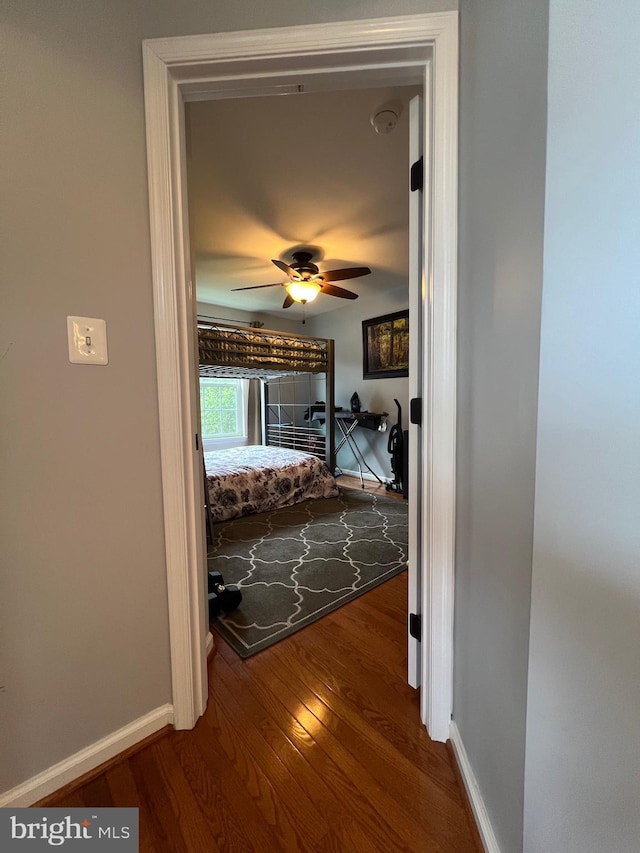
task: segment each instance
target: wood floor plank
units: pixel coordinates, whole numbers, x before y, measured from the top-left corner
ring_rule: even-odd
[[[296,652],[291,653],[293,644],[288,644],[287,652],[280,651],[282,665],[288,667],[287,682],[309,709],[322,718],[338,742],[344,745],[373,778],[385,778],[387,791],[394,799],[397,810],[408,816],[424,818],[423,831],[432,835],[433,839],[444,838],[450,852],[466,849],[460,843],[468,834],[466,815],[460,801],[456,802],[425,773],[395,749],[374,726],[367,723],[361,715],[354,714],[346,704],[322,682],[317,673],[310,674],[308,667],[296,667]],[[296,670],[301,673],[299,679]]]
[[[395,500],[405,500],[401,494],[393,491],[387,491],[385,486],[375,481],[365,479],[363,489],[358,476],[342,474],[338,478],[338,484],[341,488],[354,489],[359,492],[363,491],[367,493],[375,494],[381,497],[388,497]]]
[[[245,666],[233,666],[219,654],[216,671],[225,690],[238,696],[250,713],[251,724],[260,730],[264,737],[285,764],[309,797],[315,800],[321,813],[330,816],[336,849],[374,850],[378,841],[371,827],[361,820],[358,811],[354,813],[345,807],[344,799],[337,794],[316,771],[308,758],[307,749],[301,749],[291,732],[299,724],[282,705],[277,709],[278,700],[273,694],[267,695],[256,679],[251,679]]]
[[[265,661],[261,661],[260,676],[267,676],[278,695],[286,700],[288,708],[316,743],[331,759],[337,767],[344,769],[348,777],[354,780],[360,798],[367,800],[374,811],[378,813],[381,822],[386,823],[392,834],[411,849],[412,840],[419,836],[424,839],[424,850],[446,850],[451,853],[451,848],[441,847],[436,839],[430,838],[428,830],[416,818],[416,813],[395,798],[389,791],[389,775],[394,773],[393,767],[386,767],[380,773],[380,766],[373,768],[364,763],[359,752],[360,743],[353,736],[353,732],[332,714],[329,708],[297,676],[293,669],[281,661],[276,669]],[[420,811],[422,803],[417,798],[412,804]]]
[[[45,808],[50,807],[58,807],[59,805],[63,805],[68,808],[85,808],[86,806],[82,790],[80,789],[64,794],[64,801],[55,801],[49,802],[48,799]]]
[[[407,634],[405,620],[399,618],[399,614],[385,610],[383,606],[377,608],[374,602],[363,601],[360,597],[353,601],[352,618],[361,620],[367,629],[375,635],[381,636],[384,641],[398,643],[401,651],[406,654]],[[381,600],[381,606],[385,603]],[[384,584],[380,587],[384,589]]]
[[[151,826],[151,814],[144,800],[141,799],[127,759],[109,768],[104,774],[110,791],[113,805],[119,807],[137,807],[139,811],[139,847],[140,853],[162,853],[155,847]]]
[[[76,790],[66,788],[47,805],[133,806],[140,808],[140,848],[143,853],[216,853],[482,853],[468,818],[468,805],[447,748],[430,740],[419,718],[419,695],[406,684],[406,573],[402,573],[324,618],[245,661],[218,637],[209,664],[209,700],[206,713],[192,731],[171,731],[117,764],[111,763]]]
[[[407,635],[405,618],[399,618],[401,614],[398,609],[390,608],[382,595],[373,595],[370,600],[366,600],[366,596],[354,599],[352,608],[350,608],[352,618],[360,619],[370,631],[381,636],[386,641],[392,640],[400,642],[400,648],[405,649]],[[385,585],[394,579],[390,579],[372,591],[378,590],[383,594],[391,589]]]
[[[411,851],[415,849],[410,839],[410,833],[405,837],[402,829],[398,832],[393,828],[391,818],[397,815],[397,809],[385,797],[379,782],[362,769],[349,753],[342,749],[340,744],[334,740],[330,732],[324,730],[321,722],[279,679],[270,677],[269,668],[263,665],[252,684],[258,684],[286,708],[290,715],[289,736],[317,773],[335,792],[354,819],[363,821],[374,835],[375,841],[371,851]],[[424,850],[436,850],[441,848],[425,845]],[[274,718],[278,718],[278,710],[274,709]],[[362,850],[358,846],[347,849]]]
[[[82,795],[85,805],[89,807],[112,807],[113,804],[108,784],[104,776],[99,776],[86,784],[83,788]]]
[[[211,809],[201,810],[169,739],[165,739],[149,747],[159,771],[159,776],[173,812],[180,825],[188,851],[218,847],[218,842],[224,838],[223,828],[216,812]]]
[[[340,660],[344,663],[368,685],[376,685],[376,690],[387,694],[396,707],[395,719],[406,717],[407,721],[416,719],[416,711],[419,718],[419,694],[408,686],[406,681],[407,661],[403,656],[395,671],[378,664],[370,656],[366,645],[354,644],[350,635],[329,624],[317,631],[317,641],[325,647],[324,656],[329,660]],[[403,673],[401,678],[399,672]]]
[[[313,663],[314,669],[321,674],[322,680],[350,706],[355,718],[359,714],[372,726],[383,734],[386,739],[410,761],[418,764],[435,782],[457,799],[459,795],[459,785],[452,769],[449,756],[441,744],[434,744],[428,736],[424,728],[415,724],[417,710],[413,703],[406,705],[403,714],[399,709],[396,693],[379,680],[373,679],[359,669],[354,671],[340,653],[336,654],[334,649],[328,649],[327,644],[314,633],[300,632],[298,636],[300,645]]]
[[[206,785],[216,790],[215,806],[234,832],[232,838],[243,837],[256,850],[264,850],[277,849],[277,839],[268,822],[264,819],[253,795],[247,788],[231,763],[227,760],[224,752],[210,732],[205,720],[201,720],[192,732],[177,732],[174,737],[173,746],[179,753],[181,759],[195,767],[201,762],[201,774],[207,775]],[[229,848],[241,850],[243,841],[238,841],[236,846]]]
[[[192,740],[181,733],[177,733],[171,740],[171,746],[175,753],[190,788],[191,796],[208,822],[210,831],[215,842],[215,849],[219,851],[237,851],[237,853],[249,853],[254,849],[246,835],[229,801],[223,794],[224,780],[219,779],[211,770]]]
[[[321,620],[313,634],[304,631],[299,632],[302,637],[313,636],[326,647],[327,653],[340,654],[343,660],[353,667],[355,657],[359,668],[362,667],[379,681],[383,681],[402,693],[405,699],[413,694],[406,681],[407,662],[406,635],[404,631],[397,637],[388,636],[384,643],[378,644],[370,642],[365,631],[356,631],[357,640],[354,640],[354,634],[348,630],[350,622],[354,621],[349,614],[348,619],[332,620]],[[377,656],[384,653],[387,664],[385,667]]]
[[[148,748],[130,757],[129,763],[135,783],[141,798],[145,803],[148,811],[154,846],[163,853],[189,853],[179,822],[171,807],[170,799],[161,781],[161,772]]]
[[[407,651],[397,643],[390,642],[388,638],[378,635],[372,634],[358,618],[356,613],[350,611],[348,615],[343,612],[344,608],[325,616],[325,626],[330,628],[340,636],[345,637],[356,651],[361,648],[367,650],[367,657],[372,662],[378,662],[378,667],[381,673],[397,682],[397,674],[405,665]]]
[[[316,826],[312,819],[318,816],[313,808],[305,817],[303,810],[299,807],[297,798],[302,794],[298,785],[286,787],[281,774],[281,763],[272,762],[269,770],[263,769],[261,760],[264,756],[253,751],[257,748],[255,738],[248,738],[252,744],[247,748],[241,725],[236,725],[221,706],[212,703],[211,713],[207,714],[205,721],[215,735],[226,754],[227,758],[234,766],[248,789],[252,793],[263,816],[272,829],[282,850],[314,850],[317,843],[326,833],[326,826]],[[227,696],[225,707],[229,704]]]
[[[315,846],[329,831],[329,827],[324,817],[307,795],[299,779],[292,775],[279,755],[264,738],[258,726],[254,725],[251,714],[251,704],[244,695],[236,697],[233,690],[227,690],[221,715],[225,718],[228,733],[233,730],[240,731],[244,743],[253,758],[273,787],[276,795],[292,824],[305,840]],[[224,662],[220,661],[219,666],[222,670],[221,681],[224,674]]]
[[[381,681],[373,681],[359,671],[353,672],[341,659],[326,652],[326,646],[321,646],[310,637],[304,637],[301,632],[294,647],[298,660],[305,661],[304,670],[313,669],[315,675],[327,689],[323,695],[334,698],[333,704],[339,706],[334,711],[365,731],[380,732],[386,720],[389,724],[382,733],[385,741],[390,741],[395,749],[407,746],[406,756],[414,766],[423,769],[423,760],[438,756],[440,760],[436,766],[438,771],[451,770],[444,744],[434,744],[423,729],[415,726],[415,710],[412,705],[404,718],[398,715],[396,697]],[[396,719],[405,725],[394,727]],[[449,772],[449,778],[454,781],[453,773]],[[391,733],[397,728],[395,739]],[[389,712],[388,719],[385,711]]]

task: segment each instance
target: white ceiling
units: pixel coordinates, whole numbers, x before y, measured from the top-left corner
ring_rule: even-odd
[[[406,286],[408,262],[408,102],[416,87],[398,87],[197,102],[187,105],[188,179],[192,247],[198,300],[219,306],[286,315],[281,308],[286,292],[280,286],[232,293],[233,288],[287,281],[285,276],[270,262],[273,257],[290,263],[292,250],[315,246],[314,260],[322,270],[355,266],[370,266],[373,275],[336,283],[363,296]],[[389,134],[376,133],[370,120],[382,107],[393,105],[400,113],[396,128]],[[321,294],[306,313],[317,314],[341,308],[342,300]]]

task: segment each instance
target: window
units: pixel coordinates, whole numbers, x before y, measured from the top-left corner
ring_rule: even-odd
[[[239,379],[200,378],[200,392],[202,431],[202,438],[209,439],[239,437],[245,435],[244,403],[243,382]]]

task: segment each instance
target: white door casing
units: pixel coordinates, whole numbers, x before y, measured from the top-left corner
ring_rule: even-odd
[[[422,683],[422,668],[421,641],[410,634],[410,614],[422,614],[422,483],[422,431],[420,427],[410,422],[410,412],[406,412],[403,422],[408,424],[408,446],[404,449],[408,456],[408,614],[407,624],[408,644],[408,684],[417,689]],[[426,298],[426,290],[423,272],[424,268],[423,224],[425,193],[416,189],[409,195],[409,399],[420,398],[422,394],[423,320]],[[429,115],[429,107],[422,101],[430,99],[430,69],[426,69],[428,77],[423,88],[424,95],[415,95],[409,103],[409,169],[424,155],[423,134],[423,115]]]
[[[424,144],[432,150],[425,173],[423,232],[425,301],[422,335],[423,397],[422,457],[423,465],[420,605],[423,616],[423,633],[419,651],[422,695],[421,716],[433,740],[448,739],[452,697],[455,472],[455,371],[456,337],[458,13],[442,13],[149,40],[143,43],[143,50],[152,261],[171,657],[174,716],[176,728],[191,728],[205,709],[207,696],[206,661],[205,575],[202,564],[202,499],[200,495],[200,457],[193,438],[200,430],[196,415],[191,314],[193,298],[190,270],[184,160],[184,101],[229,96],[239,89],[295,80],[323,80],[323,88],[339,88],[348,74],[362,85],[419,81],[429,84],[428,117],[423,113]]]

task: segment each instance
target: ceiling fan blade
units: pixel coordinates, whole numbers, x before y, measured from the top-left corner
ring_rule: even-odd
[[[358,295],[349,290],[330,284],[323,283],[321,290],[321,293],[342,298],[351,299],[357,299]]]
[[[354,267],[350,268],[323,271],[319,274],[324,282],[329,282],[349,279],[367,275],[371,273],[370,267]]]
[[[287,294],[287,295],[283,303],[282,308],[285,309],[291,307],[294,303],[295,300],[292,298],[290,294]]]
[[[277,283],[262,285],[254,286],[250,286],[232,289],[232,291],[242,291],[247,290],[264,288],[276,286],[283,286],[283,282],[277,282]]]
[[[272,259],[272,263],[273,263],[280,269],[290,278],[294,277],[299,278],[297,271],[288,265],[284,262],[279,260]]]

